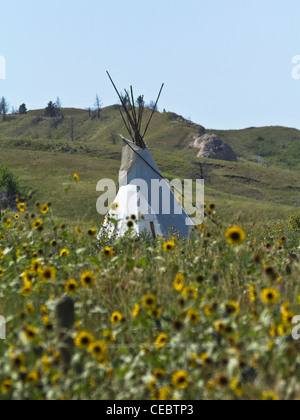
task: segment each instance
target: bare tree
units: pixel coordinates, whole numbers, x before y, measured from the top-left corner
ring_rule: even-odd
[[[56,111],[56,117],[58,118],[62,118],[63,120],[64,116],[62,109],[62,105],[61,101],[59,97],[58,96],[55,103]]]
[[[9,112],[9,104],[5,98],[6,97],[2,97],[0,101],[0,115],[2,115],[3,121],[6,121],[8,112]]]
[[[73,143],[74,139],[74,117],[72,117],[71,120],[70,128],[71,132],[71,140]]]
[[[98,94],[96,95],[95,108],[97,112],[97,118],[100,119],[101,109],[102,111],[102,105],[103,105],[101,100],[98,95]]]

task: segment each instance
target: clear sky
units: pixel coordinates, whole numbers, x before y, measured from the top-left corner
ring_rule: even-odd
[[[18,106],[25,101],[29,109],[44,108],[48,101],[59,96],[64,106],[84,108],[92,105],[97,92],[106,106],[118,102],[104,70],[109,70],[119,88],[126,88],[132,83],[137,94],[144,93],[148,101],[154,99],[161,83],[165,81],[165,89],[160,100],[160,107],[180,114],[208,128],[223,129],[271,125],[281,125],[300,128],[300,79],[296,80],[292,77],[293,57],[300,54],[300,0],[155,0],[149,1],[125,0],[53,0],[49,1],[33,0],[0,1],[1,8],[0,17],[0,56],[4,56],[6,61],[6,80],[0,80],[0,96],[5,95],[12,105]]]

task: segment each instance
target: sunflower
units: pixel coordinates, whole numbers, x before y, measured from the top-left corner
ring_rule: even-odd
[[[71,295],[76,293],[78,289],[78,283],[74,280],[69,280],[65,285],[65,291],[67,294],[71,294]]]
[[[92,237],[96,236],[97,232],[98,231],[94,228],[90,228],[87,233],[88,235]]]
[[[112,203],[110,206],[110,210],[113,212],[117,210],[119,207],[118,203]]]
[[[162,309],[160,308],[155,308],[153,309],[148,311],[147,315],[150,317],[156,319],[154,320],[158,320],[161,319],[162,313]]]
[[[157,337],[155,341],[156,347],[158,349],[165,347],[168,342],[168,338],[167,334],[161,333],[163,334],[161,334]]]
[[[175,243],[170,241],[167,241],[169,242],[165,242],[163,245],[163,248],[165,252],[172,252],[170,251],[174,250],[175,246]]]
[[[29,304],[27,305],[26,305],[25,309],[25,313],[30,316],[32,316],[34,313],[34,308],[33,304]]]
[[[228,315],[238,315],[240,310],[239,305],[236,301],[230,301],[232,302],[228,302],[225,307],[225,310]]]
[[[68,258],[70,254],[70,251],[66,249],[63,249],[60,253],[60,257],[64,258]]]
[[[204,367],[205,366],[210,366],[213,362],[211,358],[207,353],[203,353],[202,355],[201,353],[200,359]]]
[[[11,362],[13,367],[17,369],[18,370],[22,370],[22,369],[25,365],[26,361],[25,356],[23,354],[20,354],[13,356]]]
[[[4,273],[4,270],[1,266],[0,268],[0,277],[2,277]]]
[[[89,348],[90,345],[95,341],[93,335],[87,331],[82,331],[78,333],[74,341],[75,342],[75,346],[79,348],[84,350]]]
[[[19,214],[15,214],[14,218],[16,219],[14,220],[19,220],[20,217]]]
[[[106,353],[106,347],[104,343],[100,341],[98,341],[91,343],[89,346],[89,350],[90,354],[98,359],[100,357],[105,355]]]
[[[18,202],[17,207],[20,212],[25,212],[26,208],[26,204],[24,203],[19,203]]]
[[[34,276],[38,275],[41,268],[41,264],[40,260],[36,259],[34,259],[31,264],[30,269],[30,273]]]
[[[189,299],[197,299],[198,297],[198,292],[196,288],[192,286],[188,286],[183,289],[182,296]]]
[[[250,285],[249,288],[249,295],[251,303],[254,303],[256,300],[256,294],[255,287],[252,285]]]
[[[187,317],[189,320],[191,324],[198,324],[200,320],[200,317],[198,311],[194,309],[189,309],[187,313]]]
[[[142,305],[147,309],[152,309],[156,306],[157,300],[156,296],[152,294],[148,294],[144,296],[142,300]]]
[[[89,288],[93,286],[95,282],[95,275],[92,273],[88,271],[86,271],[82,274],[81,278],[81,282],[83,287],[85,287]]]
[[[0,388],[1,393],[5,395],[10,393],[12,391],[13,387],[14,384],[12,380],[8,379],[7,379],[3,381]]]
[[[278,401],[279,399],[277,395],[275,393],[271,392],[267,392],[263,394],[262,399],[264,401]]]
[[[133,228],[134,224],[132,220],[130,220],[127,222],[127,226],[129,229]]]
[[[158,381],[160,381],[164,378],[166,374],[166,370],[162,369],[154,369],[152,373],[153,373],[154,378]]]
[[[262,291],[261,296],[263,302],[270,305],[275,304],[278,302],[280,296],[278,292],[275,289],[271,288],[267,288]]]
[[[113,258],[115,255],[114,251],[109,247],[105,247],[105,249],[103,251],[103,255],[107,258]]]
[[[31,284],[27,283],[29,284],[24,285],[22,289],[21,290],[21,294],[23,297],[27,297],[31,295],[33,293],[33,289]]]
[[[40,379],[40,374],[38,369],[35,370],[29,373],[26,377],[26,383],[31,384],[33,384],[39,381]]]
[[[214,324],[215,331],[221,334],[225,333],[226,331],[226,326],[224,322],[219,320],[220,321],[216,321]]]
[[[138,315],[140,310],[140,306],[139,304],[135,304],[132,314],[132,315],[135,319]]]
[[[182,370],[175,373],[172,377],[172,385],[173,385],[175,389],[186,389],[188,386],[188,374],[187,372]]]
[[[239,245],[243,243],[246,239],[246,235],[242,228],[241,228],[237,226],[233,226],[227,230],[225,236],[227,240],[228,243],[232,245]]]
[[[56,271],[55,268],[51,267],[52,266],[47,266],[39,271],[39,275],[40,279],[44,282],[46,282],[50,281],[54,279],[56,275]]]
[[[49,210],[49,206],[46,204],[45,204],[41,206],[40,209],[41,213],[43,214],[47,214]]]
[[[24,331],[24,335],[27,341],[31,342],[35,340],[37,336],[38,332],[37,328],[36,328],[32,326],[27,326]]]
[[[242,387],[241,383],[237,378],[233,378],[230,383],[230,386],[233,391],[234,391],[235,395],[239,396],[243,395],[244,391],[243,387]]]
[[[119,312],[114,312],[111,317],[111,323],[115,325],[120,323],[122,321],[123,317],[121,313]]]
[[[79,181],[79,177],[77,173],[74,173],[73,178],[74,176],[74,180],[77,184]]]
[[[175,277],[174,283],[173,285],[175,290],[179,292],[182,291],[183,288],[185,283],[185,277],[183,273],[177,273]]]
[[[277,276],[277,274],[275,268],[272,266],[265,266],[264,269],[266,276],[273,280],[276,280]]]
[[[0,250],[0,260],[3,260],[5,255],[3,250]]]
[[[229,385],[229,380],[227,376],[228,375],[222,374],[221,374],[217,376],[215,380],[215,384],[218,388],[219,387],[223,388]]]
[[[295,317],[295,313],[291,312],[287,312],[283,314],[282,318],[283,324],[288,325],[292,324],[293,318]]]
[[[43,221],[39,219],[36,219],[35,222],[32,223],[32,228],[37,230],[40,231],[43,229]]]
[[[105,329],[102,334],[103,339],[105,343],[105,344],[109,345],[114,343],[115,339],[113,331],[109,330],[110,329]]]

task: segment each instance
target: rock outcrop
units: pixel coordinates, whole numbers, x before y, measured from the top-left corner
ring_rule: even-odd
[[[191,147],[199,149],[199,153],[198,153],[197,157],[200,157],[221,160],[235,162],[237,161],[237,157],[232,148],[227,144],[220,139],[217,135],[211,134],[203,134],[205,135],[195,137],[194,142],[190,144]]]

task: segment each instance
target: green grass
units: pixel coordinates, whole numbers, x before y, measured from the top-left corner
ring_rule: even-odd
[[[72,221],[87,220],[99,225],[99,217],[95,208],[97,196],[96,185],[99,179],[110,178],[117,180],[121,156],[122,141],[117,137],[117,144],[112,144],[111,133],[126,135],[119,113],[113,106],[104,109],[100,120],[88,118],[88,113],[82,110],[64,109],[65,119],[57,125],[53,119],[44,117],[42,111],[32,111],[25,115],[9,116],[7,123],[0,122],[0,164],[9,167],[20,179],[23,184],[35,191],[40,200],[47,201],[51,197],[56,213],[60,217]],[[195,179],[200,177],[199,162],[203,164],[206,186],[206,202],[216,201],[225,219],[235,214],[260,218],[276,216],[283,211],[291,211],[299,206],[299,187],[300,183],[299,158],[300,133],[296,130],[280,127],[259,128],[243,130],[215,132],[232,146],[239,157],[238,163],[234,163],[197,158],[197,150],[186,148],[198,130],[197,126],[189,123],[174,114],[168,113],[156,113],[147,137],[147,143],[154,158],[162,172],[169,178],[188,178]],[[80,182],[76,189],[72,189],[66,194],[67,184],[71,184],[74,171],[80,175]],[[74,119],[75,142],[70,141],[71,119]],[[263,155],[264,159],[254,159],[253,155]]]

